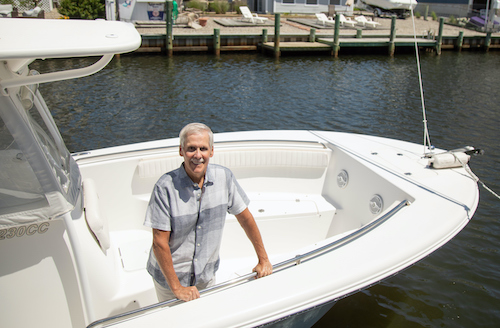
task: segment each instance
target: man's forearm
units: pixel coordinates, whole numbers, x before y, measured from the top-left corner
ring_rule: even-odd
[[[170,232],[162,231],[153,231],[153,251],[161,270],[165,277],[170,288],[173,292],[181,286],[180,282],[177,276],[173,266],[173,262],[169,245],[169,238]]]

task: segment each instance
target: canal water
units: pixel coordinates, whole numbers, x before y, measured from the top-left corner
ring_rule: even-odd
[[[263,129],[294,129],[331,130],[375,135],[423,143],[422,111],[415,56],[403,54],[391,58],[383,55],[360,55],[332,57],[283,57],[278,60],[256,54],[224,54],[218,58],[210,55],[188,55],[169,58],[158,55],[123,55],[113,60],[108,67],[96,75],[80,79],[41,85],[40,89],[53,113],[71,152],[178,136],[178,130],[188,122],[197,121],[206,122],[216,132]],[[481,200],[474,218],[460,234],[439,250],[407,270],[374,286],[339,301],[314,327],[500,327],[500,201],[481,187]],[[485,156],[472,158],[471,167],[483,182],[500,193],[500,175],[496,172],[500,167],[500,52],[444,52],[441,56],[423,52],[421,64],[427,114],[431,141],[436,147],[448,149],[471,145],[485,150]],[[86,59],[72,60],[61,59],[36,62],[33,66],[41,72],[58,67],[79,67],[93,62]]]

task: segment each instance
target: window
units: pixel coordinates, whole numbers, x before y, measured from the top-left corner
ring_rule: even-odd
[[[7,128],[5,123],[0,116],[0,164],[1,168],[0,173],[0,215],[4,215],[18,212],[31,210],[39,207],[47,206],[43,190],[33,170],[22,151]]]
[[[306,0],[306,5],[316,5],[318,4],[318,0]]]
[[[285,4],[294,4],[295,2],[295,0],[282,0],[282,3]]]

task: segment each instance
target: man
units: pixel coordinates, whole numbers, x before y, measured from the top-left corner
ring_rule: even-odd
[[[153,229],[153,243],[150,253],[147,269],[153,278],[159,302],[174,298],[189,301],[200,297],[199,290],[215,285],[215,276],[219,263],[219,251],[226,212],[235,215],[253,245],[258,257],[258,265],[253,269],[258,279],[272,273],[272,267],[263,244],[260,233],[253,216],[248,209],[249,200],[230,170],[219,165],[208,164],[214,153],[213,144],[213,133],[206,125],[198,123],[190,123],[181,130],[179,151],[184,160],[183,164],[177,169],[163,175],[155,185],[148,207],[144,224]]]

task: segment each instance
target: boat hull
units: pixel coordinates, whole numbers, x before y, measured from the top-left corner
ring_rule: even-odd
[[[0,289],[13,308],[35,307],[40,314],[58,309],[58,321],[40,316],[19,317],[18,312],[6,313],[4,317],[9,326],[114,327],[160,327],[167,321],[170,327],[252,327],[269,324],[278,327],[289,324],[298,326],[314,324],[335,301],[372,285],[405,269],[439,248],[456,235],[471,219],[479,200],[477,185],[463,168],[432,170],[422,155],[423,146],[401,141],[369,136],[321,131],[255,131],[217,134],[213,162],[230,167],[251,200],[250,208],[256,219],[275,270],[271,276],[255,280],[250,272],[256,261],[253,249],[235,218],[227,216],[221,248],[221,265],[217,275],[218,286],[202,292],[201,298],[191,302],[158,304],[151,279],[144,268],[151,243],[151,231],[142,226],[145,211],[153,185],[162,174],[180,165],[182,159],[178,154],[178,138],[91,151],[73,155],[82,177],[84,193],[80,197],[70,220],[51,222],[45,233],[2,240]],[[25,288],[9,288],[28,276],[41,277]],[[77,259],[81,260],[88,285],[82,284],[77,266]],[[107,226],[107,233],[92,229],[96,220]],[[50,287],[41,298],[33,296],[33,290],[40,290],[40,286]],[[375,195],[381,196],[380,211],[372,212]],[[13,258],[6,249],[18,249],[26,255]],[[89,301],[85,304],[82,300],[86,291]],[[105,247],[105,238],[109,238],[109,246]],[[73,230],[77,237],[68,237]]]

